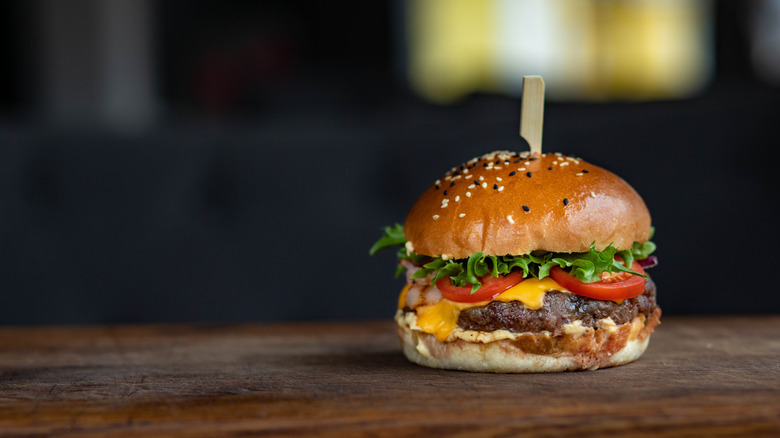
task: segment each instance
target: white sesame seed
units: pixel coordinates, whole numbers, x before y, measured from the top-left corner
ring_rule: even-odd
[[[452,177],[453,181],[456,180],[460,179],[463,177],[460,175],[455,176],[453,179]]]
[[[440,185],[440,181],[441,182],[438,178],[435,182],[436,185]]]
[[[509,215],[508,214],[507,219],[511,224],[514,224],[515,222],[512,216],[513,215]]]
[[[525,161],[523,164],[526,166],[530,165],[530,162],[529,161]]]
[[[595,198],[597,197],[595,193],[592,191],[591,190],[591,195],[594,199]]]
[[[482,188],[487,188],[487,183],[482,183]]]
[[[467,168],[466,167],[463,171],[464,174],[468,174],[469,173],[469,169]]]
[[[452,177],[448,175],[443,178],[445,179],[443,180],[448,181],[452,179]]]
[[[560,165],[561,167],[566,166],[570,164],[569,162],[564,162],[560,163]]]
[[[449,205],[446,204],[443,204],[442,203],[441,208],[445,208]]]
[[[555,152],[557,153],[553,153],[557,156],[561,156],[563,154],[559,152]]]
[[[497,182],[498,181],[502,181],[502,178],[500,177],[496,177]]]
[[[504,186],[501,186],[497,189],[500,193],[504,188]]]
[[[526,171],[526,168],[524,167],[520,168],[518,168],[517,171],[521,172]]]
[[[496,167],[492,167],[492,169],[499,170],[503,168],[500,166],[494,166]]]
[[[467,190],[466,195],[467,197],[471,197],[471,192],[468,192]]]
[[[460,213],[459,216],[460,218],[465,217],[466,214],[464,213]]]
[[[472,184],[467,187],[470,189],[472,189],[476,187],[476,185],[474,184]]]
[[[473,175],[468,175],[464,178],[467,179],[469,179],[473,177]]]
[[[483,181],[484,179],[483,175],[482,177],[481,175],[479,178],[480,181]]]
[[[455,199],[456,202],[459,202],[460,198],[460,196],[456,196]]]
[[[576,172],[576,176],[581,176],[585,175],[581,172],[577,173]]]
[[[433,215],[433,220],[437,220],[440,216],[438,215]]]

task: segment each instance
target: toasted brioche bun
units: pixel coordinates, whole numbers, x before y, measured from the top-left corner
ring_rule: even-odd
[[[549,332],[517,334],[508,339],[501,339],[490,342],[474,342],[462,339],[439,343],[433,335],[419,331],[400,310],[396,316],[403,352],[410,361],[427,367],[478,372],[519,373],[534,373],[579,370],[592,370],[626,364],[639,358],[647,347],[651,333],[659,323],[661,311],[657,308],[646,321],[645,315],[639,315],[630,322],[620,325],[610,324],[612,320],[604,320],[594,328],[585,328],[558,336],[552,336]]]
[[[404,226],[408,249],[418,254],[448,258],[466,258],[479,251],[489,255],[521,255],[537,250],[556,252],[586,252],[592,242],[599,251],[611,244],[619,250],[630,248],[633,242],[646,242],[651,234],[651,217],[643,200],[629,184],[611,172],[581,160],[556,154],[543,154],[533,157],[524,153],[494,152],[454,168],[427,190],[412,207]]]

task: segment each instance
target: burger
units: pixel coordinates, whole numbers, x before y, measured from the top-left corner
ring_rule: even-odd
[[[406,273],[406,284],[399,295],[396,317],[403,353],[412,362],[429,367],[484,372],[550,372],[605,368],[633,362],[643,354],[662,313],[656,302],[656,286],[644,270],[656,264],[650,214],[643,200],[629,184],[615,174],[576,157],[561,154],[496,151],[470,160],[454,168],[432,184],[414,204],[404,224],[390,227],[368,252],[372,253],[398,245],[398,274]]]

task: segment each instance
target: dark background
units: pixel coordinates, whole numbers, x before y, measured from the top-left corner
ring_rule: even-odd
[[[497,95],[478,93],[447,107],[426,103],[409,91],[402,75],[401,39],[397,30],[400,2],[339,1],[231,2],[173,1],[150,3],[154,19],[154,93],[161,106],[153,122],[142,129],[115,129],[88,116],[64,121],[47,117],[39,94],[40,78],[35,2],[11,1],[0,6],[0,324],[49,324],[200,321],[212,322],[391,318],[402,281],[393,279],[395,256],[389,251],[371,258],[366,253],[384,225],[400,222],[424,188],[454,165],[491,150],[523,148],[518,136],[519,100]],[[544,149],[579,155],[622,176],[642,194],[653,216],[660,263],[651,273],[659,286],[659,301],[666,314],[778,313],[780,301],[772,274],[777,245],[777,178],[774,160],[780,121],[780,88],[759,80],[750,68],[746,38],[746,2],[715,2],[716,73],[708,88],[694,98],[640,103],[548,103],[545,110]]]

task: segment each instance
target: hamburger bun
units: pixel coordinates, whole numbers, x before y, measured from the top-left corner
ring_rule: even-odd
[[[537,250],[571,253],[588,251],[591,242],[601,251],[610,244],[619,250],[630,248],[633,242],[647,242],[651,232],[651,218],[645,203],[632,187],[615,174],[579,159],[556,154],[543,154],[535,156],[498,151],[474,159],[452,170],[431,186],[412,207],[404,226],[407,244],[415,253],[453,259],[466,258],[477,251],[489,255],[522,255]]]

